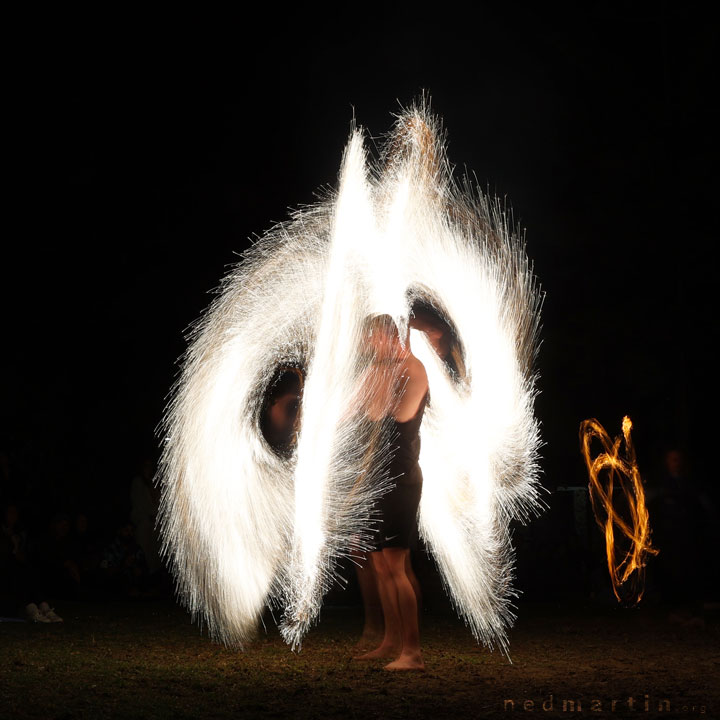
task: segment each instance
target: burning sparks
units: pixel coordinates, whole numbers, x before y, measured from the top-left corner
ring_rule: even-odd
[[[644,570],[648,554],[657,554],[658,550],[651,546],[649,518],[646,506],[642,480],[637,465],[634,447],[631,438],[632,421],[625,415],[622,424],[622,435],[612,440],[597,420],[589,419],[581,422],[580,435],[582,451],[589,472],[589,492],[596,521],[604,532],[609,573],[616,598],[632,604],[640,603],[644,590]],[[591,460],[591,444],[594,438],[600,441],[604,451]],[[630,580],[626,597],[621,598],[620,588]],[[599,476],[607,471],[607,483],[603,484]],[[624,457],[620,457],[620,447],[623,440],[625,444]],[[616,543],[616,527],[623,537]],[[617,507],[622,501],[625,506],[622,511]]]
[[[183,603],[206,622],[212,636],[238,647],[253,637],[265,605],[280,610],[282,636],[295,648],[318,616],[324,594],[337,579],[338,561],[368,547],[373,503],[391,479],[378,477],[379,457],[390,451],[391,443],[362,412],[363,322],[371,314],[389,314],[402,332],[424,307],[434,319],[429,332],[412,329],[412,348],[427,370],[431,399],[423,418],[421,462],[424,480],[418,523],[456,606],[478,639],[507,650],[506,628],[514,618],[511,610],[513,553],[508,526],[513,517],[525,522],[539,506],[537,475],[538,425],[533,412],[536,378],[532,367],[537,343],[539,295],[522,243],[511,229],[503,205],[452,179],[438,121],[421,105],[401,114],[378,163],[369,164],[361,131],[353,131],[343,159],[338,192],[317,205],[298,212],[255,243],[223,283],[221,293],[196,326],[163,425],[161,531]],[[275,448],[266,432],[268,398],[277,392],[284,440]],[[288,368],[297,368],[301,382],[284,384]],[[299,407],[283,417],[292,400],[298,385]]]

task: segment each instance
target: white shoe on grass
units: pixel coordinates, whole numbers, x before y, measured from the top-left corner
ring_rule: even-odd
[[[54,611],[54,608],[50,608],[47,602],[42,602],[39,607],[39,611],[41,615],[45,618],[45,622],[58,623],[64,622],[63,618],[59,617]]]
[[[25,614],[27,619],[32,622],[39,623],[47,623],[53,622],[49,619],[42,613],[40,611],[35,603],[31,603],[25,606]]]

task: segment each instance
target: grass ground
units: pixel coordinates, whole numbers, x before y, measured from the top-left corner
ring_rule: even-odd
[[[359,608],[327,608],[297,655],[285,646],[273,626],[242,654],[211,643],[175,603],[156,601],[66,605],[58,609],[66,619],[62,625],[0,624],[0,715],[1,719],[192,718],[464,718],[575,717],[720,717],[720,616],[716,610],[694,618],[657,607],[633,609],[520,605],[517,624],[511,633],[512,664],[503,656],[477,645],[464,625],[444,611],[424,615],[422,627],[426,672],[401,674],[384,672],[380,662],[365,664],[351,661],[352,647],[360,632]]]

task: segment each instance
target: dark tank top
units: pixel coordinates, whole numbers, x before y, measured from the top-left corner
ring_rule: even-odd
[[[426,393],[415,415],[407,421],[399,422],[393,418],[389,418],[389,428],[392,435],[392,457],[389,467],[389,478],[398,485],[422,485],[422,474],[419,464],[420,445],[421,445],[419,432],[427,400],[428,394]]]

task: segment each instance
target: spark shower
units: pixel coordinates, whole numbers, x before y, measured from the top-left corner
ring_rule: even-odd
[[[451,338],[454,360],[438,356],[425,333],[411,329],[413,350],[427,370],[431,396],[421,428],[424,485],[418,519],[420,534],[433,555],[454,604],[478,640],[507,652],[507,627],[513,622],[511,519],[527,520],[540,509],[537,457],[539,430],[533,411],[540,295],[522,242],[503,204],[475,189],[467,178],[456,183],[447,161],[440,122],[423,102],[400,114],[377,160],[367,158],[361,129],[352,132],[342,160],[338,191],[267,232],[223,281],[218,296],[194,328],[162,426],[163,450],[160,466],[163,551],[175,575],[180,598],[216,639],[239,648],[254,635],[264,606],[274,609],[284,639],[295,649],[319,613],[324,594],[338,577],[338,561],[368,547],[374,501],[393,480],[376,474],[373,458],[388,452],[392,438],[376,430],[360,410],[367,360],[361,341],[363,319],[378,312],[393,316],[402,338],[412,315],[422,307]],[[263,406],[279,374],[289,369],[303,377],[297,440],[286,453],[271,445],[262,430]]]

